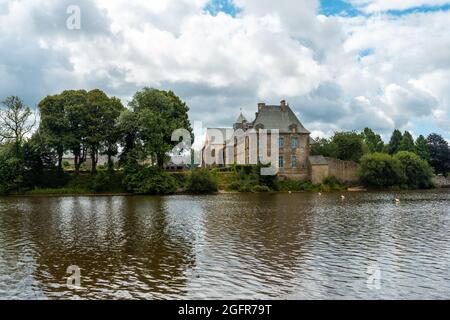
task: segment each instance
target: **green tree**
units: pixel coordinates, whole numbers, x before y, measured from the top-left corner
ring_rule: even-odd
[[[0,195],[6,195],[16,191],[19,191],[24,185],[25,168],[23,158],[21,152],[18,155],[18,147],[20,151],[21,151],[21,147],[17,145],[17,143],[9,142],[0,146]]]
[[[108,166],[111,171],[113,165],[112,158],[117,152],[117,142],[118,138],[117,134],[114,130],[114,126],[120,114],[124,109],[120,101],[116,98],[109,98],[103,91],[96,89],[87,93],[86,128],[86,144],[90,154],[91,162],[91,173],[95,175],[97,166],[99,154],[102,149],[108,157]]]
[[[404,151],[415,152],[415,146],[413,138],[411,134],[407,131],[405,131],[400,142],[400,144],[398,150],[399,151]]]
[[[336,132],[332,138],[332,142],[336,147],[336,158],[343,160],[349,160],[353,161],[358,162],[363,154],[363,140],[361,136],[355,132]]]
[[[20,98],[16,96],[10,96],[0,103],[4,106],[0,110],[0,143],[5,142],[12,142],[15,146],[17,152],[18,152],[27,134],[31,132],[35,124],[35,120],[31,120],[32,112],[30,108],[24,105],[24,104]]]
[[[388,151],[391,155],[396,153],[399,151],[401,140],[402,142],[402,135],[400,131],[396,129],[395,129],[390,139]]]
[[[129,105],[134,112],[138,114],[139,134],[143,145],[143,149],[148,155],[155,158],[159,167],[162,167],[169,151],[178,144],[178,141],[172,141],[172,133],[177,129],[181,128],[187,130],[192,136],[192,130],[188,115],[189,109],[185,103],[171,91],[167,91],[145,88],[136,93]]]
[[[428,188],[432,186],[433,171],[429,164],[424,160],[414,153],[406,151],[401,151],[394,155],[394,159],[399,161],[400,165],[403,175],[404,181],[403,179],[402,184],[406,184],[410,188]]]
[[[416,139],[415,146],[416,154],[423,159],[428,162],[430,161],[430,153],[426,138],[422,135],[418,135],[420,136]]]
[[[337,148],[335,144],[329,139],[323,138],[319,138],[319,139],[312,141],[311,142],[311,155],[322,155],[326,157],[336,157],[337,152]]]
[[[384,148],[384,143],[380,135],[375,133],[372,129],[366,127],[363,131],[362,134],[363,139],[370,153],[377,152],[382,152]]]
[[[68,126],[68,120],[65,113],[63,100],[58,94],[53,96],[48,96],[39,102],[38,106],[40,114],[40,119],[39,130],[42,143],[54,149],[57,155],[57,166],[59,171],[63,171],[62,164],[62,160],[67,147],[68,141],[67,137],[69,133]]]
[[[359,174],[363,183],[369,186],[384,187],[397,185],[401,183],[404,178],[400,163],[398,159],[394,159],[391,155],[384,153],[371,153],[363,156],[360,163]]]
[[[436,173],[440,173],[444,174],[450,171],[450,149],[447,141],[441,136],[435,133],[432,133],[427,138],[427,142],[430,154],[430,165],[435,169]]]

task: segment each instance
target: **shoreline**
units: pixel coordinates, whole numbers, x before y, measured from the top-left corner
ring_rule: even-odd
[[[185,192],[178,192],[170,194],[136,194],[124,192],[117,192],[97,193],[93,192],[67,193],[49,193],[45,192],[41,193],[21,193],[6,195],[0,195],[0,198],[17,197],[77,197],[75,196],[84,197],[107,197],[122,196],[126,197],[139,196],[165,196],[188,195],[193,196],[216,195],[239,194],[284,194],[311,193],[316,193],[329,194],[341,192],[351,193],[368,192],[391,192],[414,191],[443,190],[450,190],[450,187],[438,187],[427,189],[392,189],[386,188],[380,189],[356,187],[350,187],[344,190],[334,190],[326,191],[308,190],[286,191],[249,192],[242,192],[236,191],[220,190],[217,192],[209,194],[193,194]]]

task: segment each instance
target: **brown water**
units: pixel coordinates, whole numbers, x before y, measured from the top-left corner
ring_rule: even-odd
[[[233,194],[212,196],[124,197],[23,197],[0,198],[0,298],[43,299],[79,298],[100,299],[245,298],[309,299],[317,298],[450,298],[450,191],[438,191],[390,193],[386,192],[364,193],[346,193],[346,199],[341,201],[340,194]],[[81,267],[81,289],[67,288],[67,267],[73,265]],[[400,197],[401,203],[395,204],[394,197]]]

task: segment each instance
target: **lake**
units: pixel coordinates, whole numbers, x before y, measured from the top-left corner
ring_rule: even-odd
[[[450,189],[425,191],[344,193],[346,198],[341,200],[341,193],[318,194],[314,193],[224,194],[209,196],[150,196],[8,197],[0,198],[0,299],[223,299],[391,299],[450,299]],[[68,266],[80,269],[80,287],[67,286]]]

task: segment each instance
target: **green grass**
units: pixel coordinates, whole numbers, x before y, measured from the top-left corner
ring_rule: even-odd
[[[26,192],[27,195],[37,195],[66,194],[89,194],[94,193],[90,190],[88,189],[74,188],[65,187],[61,188],[37,188],[33,190]]]

